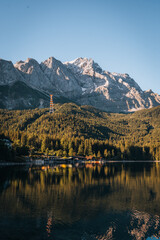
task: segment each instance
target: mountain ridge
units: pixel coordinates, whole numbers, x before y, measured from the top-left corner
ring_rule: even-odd
[[[83,58],[81,57],[71,61],[63,63],[53,57],[51,57],[39,64],[35,59],[29,58],[24,61],[18,61],[13,66],[12,62],[0,59],[0,85],[8,85],[13,82],[19,81],[23,82],[33,89],[49,95],[52,94],[56,98],[66,98],[67,101],[74,102],[80,105],[90,105],[102,110],[110,112],[133,112],[141,109],[150,108],[154,106],[158,106],[160,103],[160,96],[152,91],[151,90],[143,91],[133,78],[132,78],[127,74],[113,73],[103,70],[93,59]],[[3,93],[0,91],[0,101],[4,98]],[[24,104],[24,108],[29,108],[29,106]],[[41,103],[44,98],[37,100]],[[48,107],[49,105],[49,99],[48,101]],[[34,98],[33,94],[32,98]]]

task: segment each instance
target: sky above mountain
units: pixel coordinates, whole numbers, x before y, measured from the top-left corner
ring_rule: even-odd
[[[136,80],[143,90],[151,89],[160,94],[159,82],[160,54],[160,0],[136,0],[132,1],[124,0],[80,0],[82,1],[62,0],[57,1],[53,0],[13,0],[0,0],[0,58],[13,61],[13,63],[20,60],[24,60],[30,57],[34,58],[40,62],[46,60],[49,56],[53,56],[63,62],[72,60],[78,57],[84,57],[93,58],[104,69],[112,72],[127,73]]]

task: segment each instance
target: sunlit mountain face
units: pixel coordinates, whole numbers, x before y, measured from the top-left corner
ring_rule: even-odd
[[[118,73],[112,73],[107,70],[103,70],[93,59],[83,58],[78,58],[72,61],[63,63],[53,57],[51,57],[39,64],[35,59],[29,58],[24,61],[19,61],[13,65],[12,62],[0,59],[0,108],[14,109],[43,108],[50,104],[48,98],[49,94],[53,94],[53,98],[54,102],[74,102],[80,105],[90,105],[107,112],[134,112],[138,110],[151,108],[160,105],[160,96],[151,90],[143,91],[135,80],[125,72],[124,74]]]
[[[33,167],[0,167],[0,174],[1,178],[0,187],[0,230],[2,239],[100,239],[98,240],[107,239],[158,239],[160,236],[160,171],[160,163],[133,163],[109,163],[105,165],[90,164],[80,165],[66,165]]]

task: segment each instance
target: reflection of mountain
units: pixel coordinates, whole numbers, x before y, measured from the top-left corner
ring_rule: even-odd
[[[153,232],[155,237],[159,238],[160,236],[160,228],[159,230],[160,224],[160,218],[158,215],[152,216],[151,216],[147,213],[145,213],[137,211],[133,211],[133,212],[131,215],[131,226],[133,226],[129,231],[129,232],[136,240],[145,239],[146,239],[147,235],[148,232],[151,231]],[[137,226],[134,226],[137,224],[134,224],[138,222]]]
[[[150,215],[147,213],[134,210],[127,216],[128,218],[128,223],[127,221],[128,226],[127,227],[126,222],[120,223],[123,225],[121,226],[118,218],[116,221],[111,224],[111,225],[104,234],[98,235],[97,234],[96,239],[100,240],[117,239],[121,239],[119,238],[118,237],[118,233],[121,233],[122,231],[127,233],[127,228],[128,230],[128,237],[125,238],[125,235],[123,239],[133,239],[138,240],[147,239],[149,233],[154,235],[153,236],[157,239],[159,239],[160,235],[160,217],[156,215],[154,216]]]
[[[0,188],[1,193],[0,198],[0,216],[5,216],[9,217],[6,224],[12,225],[12,219],[18,228],[19,221],[28,223],[30,228],[36,228],[41,229],[39,234],[44,232],[52,237],[55,233],[55,239],[85,239],[141,239],[145,239],[150,236],[160,236],[160,208],[159,204],[160,200],[160,166],[155,164],[149,163],[145,165],[140,163],[119,164],[114,163],[104,166],[96,165],[91,168],[79,168],[75,167],[71,168],[62,168],[58,167],[52,168],[42,168],[18,169],[8,169],[5,171],[1,167],[0,172],[1,177]],[[0,231],[4,231],[0,222]],[[70,237],[76,236],[77,233],[79,238]],[[137,169],[135,171],[135,164]]]

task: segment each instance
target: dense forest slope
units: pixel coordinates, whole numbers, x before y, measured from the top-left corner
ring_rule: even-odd
[[[55,104],[55,111],[53,114],[49,113],[49,109],[19,110],[0,110],[0,134],[3,134],[11,139],[17,147],[27,146],[30,150],[35,151],[50,152],[59,155],[70,156],[75,155],[79,155],[125,159],[159,159],[160,153],[160,106],[147,110],[143,110],[130,114],[107,113],[90,106],[79,106],[73,103],[66,103],[64,104]]]

